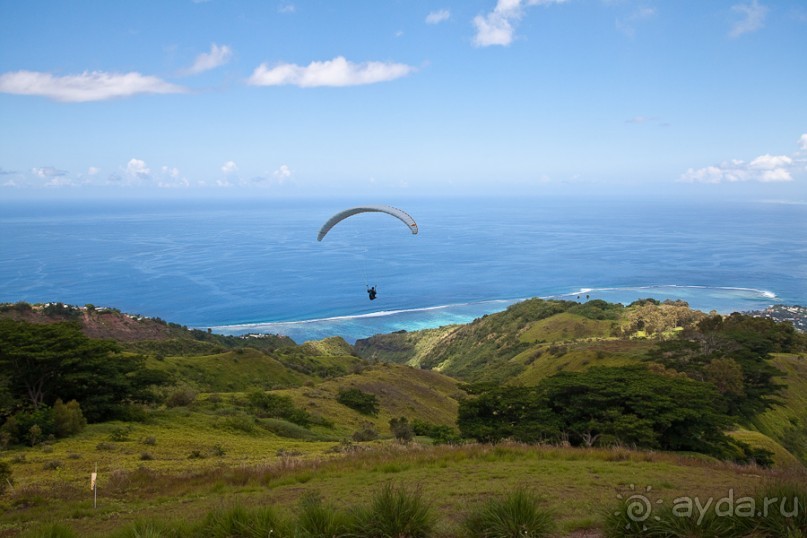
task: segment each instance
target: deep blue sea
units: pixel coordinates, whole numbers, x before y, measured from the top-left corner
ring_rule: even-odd
[[[384,214],[360,214],[342,222],[320,243],[315,239],[322,223],[339,210],[359,204],[350,200],[60,201],[40,202],[0,201],[0,302],[61,302],[69,304],[105,306],[226,334],[266,332],[286,334],[299,342],[338,334],[350,341],[377,333],[424,328],[468,321],[528,297],[597,298],[625,303],[644,297],[687,300],[694,308],[728,313],[779,304],[807,304],[807,206],[794,204],[533,198],[529,199],[375,200],[405,209],[418,222],[420,233],[413,236],[401,222]],[[368,301],[365,285],[376,285],[379,299]]]

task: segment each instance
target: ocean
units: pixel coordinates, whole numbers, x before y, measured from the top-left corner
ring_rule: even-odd
[[[337,225],[321,243],[315,240],[320,227],[336,211],[366,202],[353,200],[188,200],[0,201],[0,301],[105,306],[225,334],[270,333],[286,334],[298,342],[340,335],[350,342],[373,334],[465,323],[532,296],[584,301],[594,298],[626,303],[645,297],[686,300],[694,308],[725,313],[763,308],[775,304],[807,304],[807,206],[781,203],[538,197],[530,199],[404,199],[372,201],[402,208],[416,219],[420,232],[413,236],[402,222],[382,213],[357,215]],[[365,288],[376,285],[379,299],[370,302]]]

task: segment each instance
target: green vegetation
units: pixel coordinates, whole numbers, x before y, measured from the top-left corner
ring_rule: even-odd
[[[489,499],[478,507],[465,519],[464,526],[468,537],[494,538],[543,538],[551,535],[555,525],[553,515],[540,507],[541,502],[538,496],[531,492],[523,489],[519,489],[500,499]]]
[[[379,409],[378,400],[375,395],[367,393],[355,388],[340,390],[336,401],[365,415],[378,415]]]
[[[635,366],[620,368],[593,368],[585,372],[563,372],[546,379],[534,388],[515,387],[489,388],[475,398],[464,400],[460,406],[458,424],[463,435],[484,442],[493,442],[508,438],[524,442],[559,442],[565,439],[574,446],[601,444],[621,444],[640,448],[698,452],[724,458],[731,457],[736,443],[723,433],[730,423],[730,418],[719,410],[721,406],[720,396],[713,386],[685,378],[654,374],[645,368]],[[741,450],[737,459],[746,459]]]
[[[671,511],[674,498],[763,498],[783,472],[794,481],[777,494],[803,499],[807,457],[807,370],[805,337],[788,326],[739,315],[720,317],[694,312],[681,303],[641,301],[627,307],[601,302],[542,301],[536,298],[463,326],[377,336],[351,346],[339,337],[298,345],[282,337],[225,337],[96,307],[9,305],[0,311],[0,535],[57,536],[274,536],[462,536],[555,536],[587,532],[629,537],[638,528],[614,495],[641,494],[666,501],[646,524],[657,536],[719,536],[728,527],[738,536],[797,536],[806,532],[800,518],[774,516],[741,521],[716,514],[688,517]],[[93,510],[87,479],[98,464],[99,506]]]

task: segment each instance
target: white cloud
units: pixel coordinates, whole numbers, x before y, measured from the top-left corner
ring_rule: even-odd
[[[294,4],[288,3],[282,5],[278,7],[278,13],[285,14],[291,14],[296,12],[296,7]]]
[[[51,179],[68,175],[67,171],[57,169],[51,166],[32,168],[32,173],[38,177],[44,179]]]
[[[149,179],[152,171],[150,169],[143,160],[132,158],[127,164],[125,172],[129,178],[138,180]]]
[[[332,60],[321,62],[312,62],[306,67],[293,64],[280,64],[269,69],[265,63],[256,68],[248,80],[249,84],[259,86],[294,85],[301,87],[315,87],[324,86],[339,87],[370,84],[392,80],[403,77],[414,71],[413,67],[403,64],[387,62],[368,62],[357,64],[351,62],[340,56]]]
[[[279,167],[273,174],[276,179],[282,184],[286,180],[292,176],[293,174],[291,170],[288,166],[284,164]]]
[[[215,43],[212,43],[210,52],[198,55],[193,65],[187,71],[188,74],[196,74],[216,68],[227,63],[232,56],[232,48],[226,45],[219,46]]]
[[[450,11],[447,9],[441,9],[429,13],[424,21],[428,24],[435,25],[448,20],[450,17]]]
[[[791,165],[793,161],[791,158],[785,155],[777,156],[773,156],[769,154],[765,154],[756,158],[750,163],[749,167],[753,169],[762,170],[772,170]]]
[[[799,140],[799,146],[801,150],[806,151],[807,151],[807,134],[802,134]]]
[[[759,4],[757,0],[753,0],[749,3],[732,5],[731,10],[741,16],[740,20],[735,22],[729,34],[730,36],[735,38],[747,33],[753,32],[762,28],[768,9],[767,7]]]
[[[221,170],[224,174],[232,174],[238,171],[238,167],[236,163],[234,161],[230,160],[231,161],[228,161],[222,165]]]
[[[93,166],[90,166],[87,171],[87,175],[92,176],[99,174],[101,170],[97,167]]]
[[[162,174],[173,179],[178,179],[180,176],[180,172],[177,167],[161,166],[161,172]]]
[[[498,0],[494,9],[485,15],[478,15],[472,20],[476,31],[473,42],[475,46],[484,47],[496,45],[507,46],[512,43],[515,33],[515,23],[522,18],[523,14],[522,0]],[[527,0],[524,5],[529,6],[561,4],[568,0]]]
[[[185,88],[166,82],[156,77],[143,75],[136,72],[122,74],[99,72],[100,71],[86,72],[79,75],[57,76],[47,73],[28,71],[18,71],[0,75],[0,92],[13,94],[41,96],[64,102],[81,102],[100,101],[115,98],[126,97],[146,93],[156,94],[183,93]]]
[[[702,183],[724,183],[757,181],[765,183],[793,181],[793,172],[797,171],[799,165],[802,161],[787,155],[779,155],[763,154],[748,162],[741,160],[734,160],[702,168],[690,168],[680,177],[680,181]],[[799,141],[800,146],[803,143],[806,135],[802,135]]]

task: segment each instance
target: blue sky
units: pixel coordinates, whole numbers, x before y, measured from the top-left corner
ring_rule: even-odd
[[[291,1],[183,0],[147,1],[82,1],[0,0],[0,196],[313,196],[359,193],[375,198],[425,194],[659,193],[807,202],[807,4],[801,0],[647,0]]]

